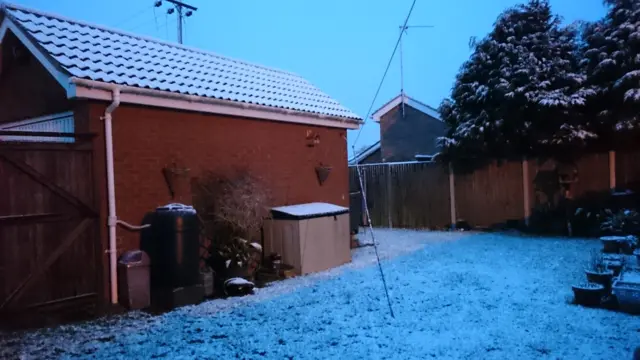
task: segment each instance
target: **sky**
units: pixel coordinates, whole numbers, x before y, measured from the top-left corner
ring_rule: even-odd
[[[400,29],[413,0],[185,0],[199,9],[185,23],[183,44],[243,60],[297,73],[361,117],[366,116],[399,34]],[[434,1],[418,0],[408,25],[430,25],[434,27],[409,29],[403,40],[405,94],[436,108],[449,94],[457,71],[470,54],[468,44],[471,36],[483,37],[490,31],[497,16],[506,8],[521,2],[516,0],[440,0]],[[153,7],[155,0],[113,0],[97,2],[82,0],[12,0],[17,4],[81,20],[169,41],[177,41],[176,15],[166,15],[167,1],[159,8]],[[552,9],[568,23],[578,20],[594,21],[606,14],[601,0],[551,0]],[[373,104],[373,111],[400,93],[400,61],[396,54],[379,95]],[[348,140],[349,154],[379,140],[379,125],[368,118],[358,138],[359,130],[349,131]]]

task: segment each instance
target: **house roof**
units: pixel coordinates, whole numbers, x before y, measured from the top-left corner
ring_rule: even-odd
[[[381,149],[381,145],[380,140],[369,147],[354,156],[353,158],[349,160],[349,165],[354,165],[363,161],[368,157],[377,151]]]
[[[442,121],[438,110],[432,107],[414,99],[405,94],[400,94],[386,103],[380,108],[374,112],[371,116],[376,122],[379,122],[381,117],[386,114],[397,106],[403,102],[407,105],[428,115],[438,120]]]
[[[9,4],[1,4],[5,18],[0,29],[0,37],[9,29],[19,38],[69,92],[74,92],[67,87],[71,79],[77,79],[200,97],[280,109],[287,111],[359,122],[360,117],[346,108],[303,78],[295,74],[245,62],[204,51],[123,32]]]

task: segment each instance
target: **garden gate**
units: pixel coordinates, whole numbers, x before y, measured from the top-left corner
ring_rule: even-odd
[[[91,144],[31,143],[0,142],[0,317],[4,325],[19,326],[40,326],[94,315],[101,298],[102,257],[100,253],[98,212],[95,207]]]

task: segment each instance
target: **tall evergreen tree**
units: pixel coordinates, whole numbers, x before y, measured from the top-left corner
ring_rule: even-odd
[[[573,115],[572,108],[584,106],[588,89],[581,88],[586,77],[580,73],[576,27],[560,27],[560,17],[553,14],[547,0],[531,0],[527,3],[508,9],[499,16],[491,33],[473,46],[474,51],[469,60],[463,64],[452,90],[451,100],[445,100],[440,106],[441,114],[449,127],[448,135],[441,139],[445,153],[454,157],[505,157],[530,153],[552,145],[580,142],[594,135],[583,128],[580,116]]]
[[[634,0],[604,0],[609,9],[606,15],[602,20],[588,25],[584,34],[582,65],[587,76],[586,90],[595,94],[589,99],[588,106],[589,124],[594,130],[608,138],[614,134],[640,128],[640,1]]]

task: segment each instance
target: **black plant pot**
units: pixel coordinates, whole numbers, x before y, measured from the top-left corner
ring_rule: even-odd
[[[634,249],[634,245],[632,242],[628,241],[623,241],[619,243],[619,247],[622,254],[629,255],[633,255]]]
[[[619,275],[621,271],[622,267],[622,262],[620,261],[608,261],[606,266],[608,267],[606,268],[612,271],[613,271],[613,275],[614,277]]]
[[[616,254],[620,252],[620,239],[623,237],[615,236],[605,236],[600,238],[603,244],[603,252],[606,253]]]
[[[594,307],[600,306],[602,299],[603,295],[605,295],[605,290],[603,286],[599,284],[589,283],[572,286],[574,294],[574,298],[576,303],[583,306]]]
[[[614,275],[614,270],[607,270],[603,272],[586,270],[585,271],[588,282],[602,285],[607,292],[611,290],[612,279]]]

